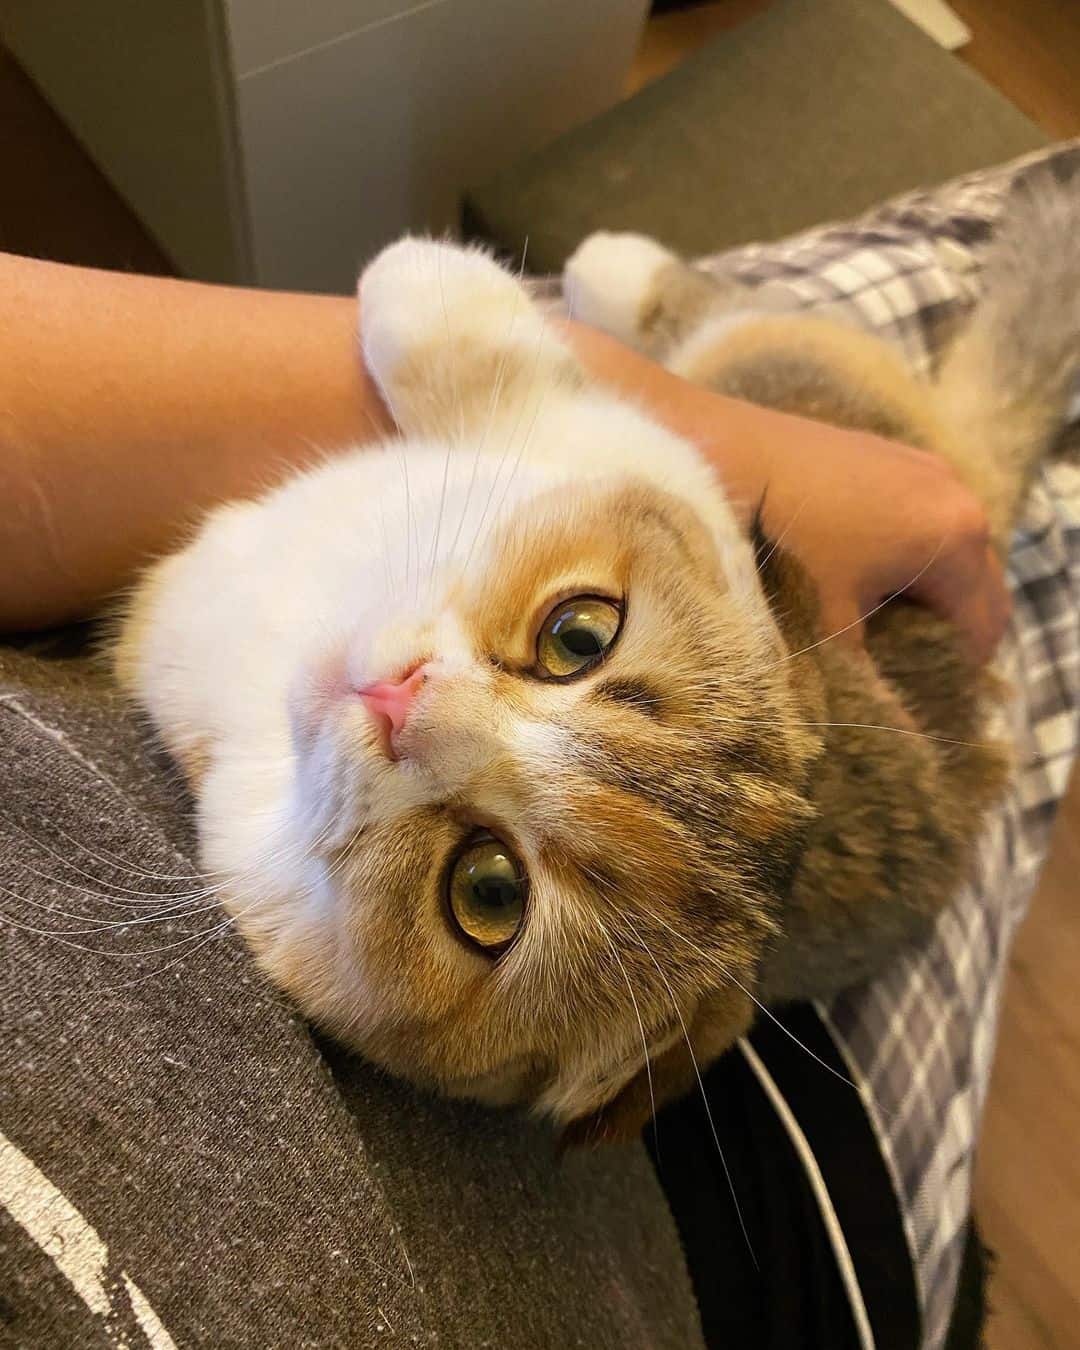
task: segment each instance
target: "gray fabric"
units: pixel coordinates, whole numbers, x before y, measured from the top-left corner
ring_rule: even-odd
[[[996,91],[911,24],[886,0],[772,0],[762,13],[723,34],[661,81],[467,194],[465,216],[468,230],[519,257],[527,239],[527,265],[534,274],[558,270],[581,239],[596,229],[636,230],[652,235],[686,256],[710,253],[751,239],[774,239],[825,220],[852,215],[892,195],[1000,162],[1045,144],[1047,138]]]
[[[697,1316],[673,1225],[642,1148],[556,1160],[549,1131],[517,1116],[431,1100],[336,1051],[324,1054],[302,1022],[261,979],[217,911],[114,931],[96,925],[138,911],[154,891],[189,896],[196,888],[188,802],[113,691],[84,656],[54,658],[8,649],[0,655],[0,1042],[0,1342],[22,1347],[357,1347],[401,1343],[469,1347],[690,1347],[700,1344]],[[108,1250],[96,1278],[75,1282],[55,1254],[75,1249],[65,1200]],[[92,956],[66,942],[113,954]]]

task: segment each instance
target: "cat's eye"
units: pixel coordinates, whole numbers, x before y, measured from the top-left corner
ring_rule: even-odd
[[[496,955],[512,942],[523,922],[528,885],[524,870],[512,851],[490,834],[473,836],[451,864],[447,889],[448,906],[452,920],[463,936],[489,954]]]
[[[540,671],[546,676],[565,679],[583,674],[603,659],[618,635],[622,620],[622,608],[611,600],[593,596],[582,596],[563,601],[554,608],[543,623],[537,638],[537,660]]]

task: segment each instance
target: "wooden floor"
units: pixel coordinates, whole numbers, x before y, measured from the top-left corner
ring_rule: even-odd
[[[1080,136],[1080,3],[1076,0],[950,0],[954,9],[973,31],[973,40],[960,57],[1006,94],[1017,106],[1055,138]],[[1080,1328],[1075,1342],[1080,1347]]]
[[[988,1350],[1080,1350],[1080,996],[1080,778],[1078,774],[1058,823],[1053,854],[1014,949],[977,1172],[975,1203],[986,1242],[998,1255],[990,1290],[991,1315],[987,1335]],[[1080,0],[952,0],[953,7],[973,31],[973,41],[959,56],[1054,137],[1080,136]],[[628,81],[628,93],[664,73],[704,41],[762,8],[764,0],[718,0],[710,4],[653,18]]]
[[[1059,1350],[1080,1346],[1080,1041],[1080,999],[1076,998],[1080,969],[1080,777],[1074,776],[1073,789],[1058,821],[1054,849],[1030,915],[1015,944],[979,1161],[975,1202],[985,1240],[997,1253],[997,1268],[991,1287],[990,1350]]]

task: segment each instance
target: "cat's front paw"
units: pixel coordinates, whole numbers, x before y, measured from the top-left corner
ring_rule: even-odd
[[[516,328],[534,321],[531,304],[522,286],[484,251],[430,239],[406,238],[385,248],[365,270],[359,284],[362,348],[366,364],[385,393],[390,393],[400,364],[413,353],[440,344],[456,346],[464,339],[483,340],[494,346]]]
[[[563,291],[571,316],[606,332],[631,345],[639,343],[642,317],[656,292],[662,271],[679,259],[651,238],[635,233],[614,233],[601,231],[588,236],[566,263],[563,272]]]

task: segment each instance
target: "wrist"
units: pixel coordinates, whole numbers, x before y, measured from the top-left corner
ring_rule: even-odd
[[[569,320],[561,323],[565,336],[590,375],[642,406],[650,415],[699,449],[718,477],[739,519],[748,525],[765,492],[781,439],[790,437],[790,417],[696,386],[596,330]]]
[[[791,433],[787,417],[734,398],[701,391],[707,395],[697,411],[696,426],[688,426],[683,434],[695,443],[720,480],[732,506],[742,524],[748,526],[757,510],[772,504],[769,499],[770,486],[774,481],[777,461],[783,453],[781,448]]]

